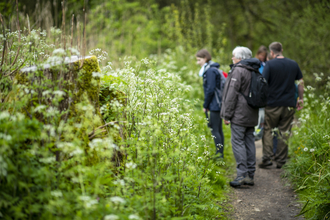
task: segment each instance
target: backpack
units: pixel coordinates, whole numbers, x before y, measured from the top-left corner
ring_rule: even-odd
[[[266,106],[267,105],[268,89],[268,85],[267,81],[261,74],[261,73],[255,71],[251,71],[251,82],[249,91],[248,96],[246,96],[241,92],[240,92],[247,101],[248,105],[252,107],[253,108],[262,108]]]
[[[222,96],[226,80],[226,79],[224,75],[222,70],[218,69],[217,69],[219,73],[220,77],[220,89],[216,87],[215,90],[214,95],[215,93],[216,100],[218,104],[220,109],[221,109],[221,103],[222,105],[221,99],[222,101]]]

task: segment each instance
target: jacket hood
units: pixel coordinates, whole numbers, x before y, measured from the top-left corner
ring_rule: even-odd
[[[242,60],[236,64],[238,65],[236,66],[243,65],[249,67],[255,70],[259,69],[261,64],[260,60],[256,58],[252,58],[248,59]]]
[[[220,64],[212,61],[209,61],[209,66],[212,67],[219,68],[220,66]]]
[[[214,67],[218,69],[220,66],[221,65],[217,63],[212,61],[209,61],[207,64],[207,65],[204,70],[204,74],[209,68]]]

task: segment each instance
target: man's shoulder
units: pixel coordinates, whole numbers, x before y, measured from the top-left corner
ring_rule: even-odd
[[[277,58],[270,60],[266,63],[266,67],[268,65],[272,66],[270,65],[277,65],[279,63],[283,63],[283,62],[288,64],[297,65],[297,62],[291,59],[284,57],[286,58]]]

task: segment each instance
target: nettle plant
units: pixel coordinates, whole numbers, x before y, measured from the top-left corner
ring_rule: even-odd
[[[321,95],[316,94],[316,89],[309,85],[305,87],[304,102],[304,107],[301,111],[297,122],[298,126],[294,127],[293,131],[294,135],[291,139],[290,152],[293,156],[290,163],[287,166],[288,175],[296,186],[296,190],[300,195],[301,199],[305,204],[301,212],[307,219],[326,219],[330,217],[330,143],[330,115],[329,111],[330,107],[330,100],[329,96],[330,88],[330,77],[324,79],[324,74],[315,74],[315,81],[326,81],[325,89]]]

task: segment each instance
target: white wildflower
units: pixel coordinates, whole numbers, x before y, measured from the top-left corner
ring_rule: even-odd
[[[99,202],[95,199],[91,200],[90,200],[85,203],[86,207],[86,208],[90,208],[94,205],[98,203]]]
[[[40,158],[39,161],[43,163],[47,163],[45,164],[50,163],[51,163],[55,161],[55,157],[49,157],[45,158]]]
[[[57,190],[53,191],[51,191],[51,195],[55,197],[62,197],[63,195],[61,191]]]
[[[126,202],[123,198],[116,196],[113,197],[112,198],[111,196],[110,201],[116,204],[125,204]]]
[[[120,185],[125,186],[125,181],[121,179],[114,181],[115,186],[116,185]]]
[[[129,214],[129,219],[135,220],[139,220],[140,218],[138,215],[132,214],[130,216]]]
[[[136,168],[137,165],[135,163],[131,162],[127,163],[126,162],[126,166],[129,170],[130,169],[132,168],[132,169]]]
[[[306,148],[305,146],[304,151],[307,152],[308,150],[307,146]]]
[[[111,215],[106,215],[104,218],[104,220],[117,220],[120,218],[116,215],[110,214]]]
[[[83,154],[83,150],[81,150],[78,146],[76,149],[72,151],[69,155],[72,156],[79,155]]]
[[[59,49],[55,49],[53,52],[53,55],[57,55],[55,54],[61,55],[65,55],[65,50],[61,48],[57,48]]]
[[[314,152],[316,150],[312,148],[311,150],[310,148],[310,152]]]
[[[98,147],[102,146],[102,144],[103,140],[98,138],[97,139],[93,139],[89,144],[89,146],[92,148],[90,149],[94,149]]]
[[[101,73],[97,72],[93,72],[92,75],[94,77],[101,77],[103,75]]]
[[[10,117],[10,113],[8,111],[4,111],[0,113],[0,121],[2,119],[9,118]]]
[[[42,105],[37,106],[33,111],[36,112],[40,112],[48,106]]]
[[[57,90],[53,92],[53,94],[61,97],[66,95],[66,93],[65,92],[60,90]]]

